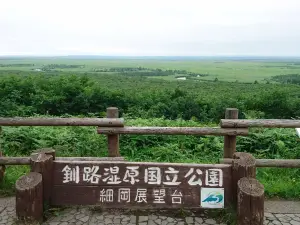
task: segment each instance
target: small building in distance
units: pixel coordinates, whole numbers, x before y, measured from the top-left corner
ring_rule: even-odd
[[[175,79],[180,80],[186,80],[186,77],[178,77]]]

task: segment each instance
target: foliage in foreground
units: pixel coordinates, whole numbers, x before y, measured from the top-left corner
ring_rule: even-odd
[[[106,136],[96,134],[96,128],[82,127],[3,127],[3,131],[1,135],[2,149],[7,156],[29,156],[32,151],[39,148],[50,147],[56,149],[57,156],[96,156],[100,157],[107,156]],[[179,162],[189,163],[193,162],[198,163],[217,163],[219,158],[223,156],[223,137],[209,136],[161,136],[151,135],[147,136],[137,135],[121,135],[120,142],[121,155],[130,161]],[[249,136],[245,137],[238,137],[237,144],[237,150],[251,153],[258,158],[281,158],[292,159],[300,157],[300,146],[296,135],[294,129],[252,129]],[[295,182],[300,179],[300,169],[282,169],[258,168],[258,178],[265,186],[266,193],[267,197],[300,198],[300,182]],[[139,119],[134,120],[126,119],[126,125],[143,126],[212,126],[215,124],[200,124],[194,121],[154,119],[153,120]],[[17,178],[28,171],[27,166],[9,166],[6,175],[4,182],[0,185],[0,195],[12,194],[14,190],[14,185]]]

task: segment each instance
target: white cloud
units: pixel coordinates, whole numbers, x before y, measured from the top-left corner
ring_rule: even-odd
[[[41,55],[70,54],[148,55],[211,55],[225,53],[272,55],[300,55],[300,2],[296,0],[255,0],[249,1],[225,0],[213,0],[209,1],[199,0],[126,0],[112,0],[108,1],[96,0],[77,1],[73,0],[43,0],[1,0],[0,17],[0,55],[22,53],[28,53]]]

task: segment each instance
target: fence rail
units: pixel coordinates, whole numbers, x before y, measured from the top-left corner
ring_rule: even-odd
[[[269,167],[286,168],[300,168],[300,159],[256,159],[255,164],[256,162],[256,167]],[[225,159],[220,159],[219,162],[223,164],[231,164],[233,160],[234,159],[227,158],[223,158]]]
[[[128,134],[151,135],[208,135],[223,136],[228,135],[235,136],[237,135],[244,136],[248,135],[248,129],[242,128],[228,128],[224,129],[220,128],[210,128],[188,127],[135,127],[113,128],[108,128],[102,127],[97,129],[98,134]]]
[[[110,127],[123,127],[124,125],[124,119],[122,118],[5,118],[1,117],[0,120],[0,126],[89,126]]]
[[[124,157],[55,157],[55,160],[58,161],[124,161]],[[30,157],[0,157],[0,165],[30,165],[31,161],[30,162]]]
[[[232,119],[221,119],[220,127],[225,128],[241,128],[256,127],[275,128],[299,128],[300,126],[300,120],[296,120],[276,119],[262,119],[252,120]]]

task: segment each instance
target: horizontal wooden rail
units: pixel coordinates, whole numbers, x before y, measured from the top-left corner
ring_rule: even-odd
[[[244,136],[248,135],[248,129],[234,129],[210,128],[188,127],[135,127],[113,128],[108,128],[102,127],[97,129],[98,134],[128,134],[151,135],[156,135],[154,134],[161,135],[159,134],[166,135],[212,135],[221,136],[230,135],[235,136],[237,135]]]
[[[300,128],[300,120],[294,120],[274,119],[261,119],[251,120],[233,119],[221,119],[220,126],[223,128],[240,128],[257,127],[276,128]]]
[[[2,117],[1,119],[0,117],[0,126],[96,126],[103,127],[101,126],[108,127],[123,127],[124,125],[124,119],[122,118],[16,118],[18,117],[12,118],[6,118]]]
[[[30,165],[30,157],[0,157],[0,165]]]
[[[124,157],[57,157],[56,156],[55,161],[124,161]],[[0,165],[30,165],[30,157],[0,157]]]
[[[55,161],[123,161],[125,160],[124,157],[57,157],[56,156]]]
[[[256,166],[259,167],[271,167],[288,168],[300,168],[300,159],[256,159]],[[222,164],[231,164],[233,159],[227,158],[223,158],[225,159],[221,159],[218,161]]]

